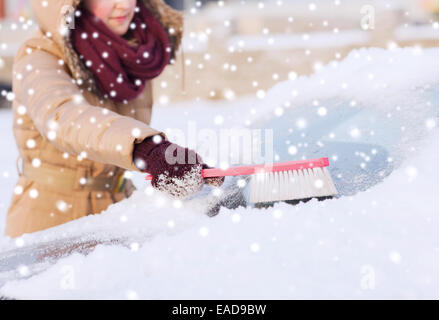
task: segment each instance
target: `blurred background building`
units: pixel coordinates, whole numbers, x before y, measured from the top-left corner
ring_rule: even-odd
[[[168,4],[185,13],[185,25],[183,45],[175,65],[168,67],[154,82],[154,93],[156,106],[165,106],[179,101],[196,99],[229,100],[251,95],[261,96],[278,82],[313,73],[332,60],[342,60],[352,49],[371,46],[385,48],[399,46],[409,46],[430,47],[439,45],[439,0],[348,0],[197,0],[165,0]],[[26,0],[0,0],[0,81],[2,97],[6,97],[10,84],[13,58],[20,43],[34,31],[36,26],[32,19],[32,13]]]

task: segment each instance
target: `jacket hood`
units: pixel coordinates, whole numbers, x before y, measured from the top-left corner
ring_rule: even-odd
[[[65,61],[72,73],[72,76],[76,79],[89,79],[89,83],[90,91],[101,97],[103,96],[93,80],[93,76],[89,70],[85,66],[74,49],[69,38],[68,18],[77,8],[81,4],[82,0],[29,0],[37,23],[42,32],[46,37],[50,37],[60,48],[64,55]],[[175,59],[180,45],[183,34],[183,13],[176,10],[165,4],[163,0],[138,0],[143,2],[147,9],[159,20],[166,31],[171,45],[171,59]]]

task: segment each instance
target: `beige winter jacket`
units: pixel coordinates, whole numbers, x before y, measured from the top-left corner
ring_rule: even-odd
[[[152,81],[148,82],[144,91],[140,96],[127,104],[117,103],[102,95],[92,81],[93,77],[82,63],[65,34],[59,31],[66,20],[67,9],[77,7],[81,0],[30,0],[40,30],[21,46],[15,57],[13,69],[13,131],[20,156],[24,162],[31,164],[32,174],[41,177],[37,180],[24,175],[18,168],[20,176],[15,188],[7,215],[5,235],[14,237],[56,226],[87,215],[100,213],[110,205],[129,197],[136,188],[129,179],[120,190],[123,173],[127,170],[139,171],[132,162],[133,146],[148,137],[158,134],[166,137],[164,133],[153,129],[149,126],[153,106]],[[168,34],[172,47],[171,55],[174,60],[181,41],[183,27],[183,14],[169,7],[161,0],[143,0],[145,4],[161,22]],[[88,189],[88,185],[100,179],[111,181],[96,190]],[[62,178],[53,180],[53,170],[60,173]]]

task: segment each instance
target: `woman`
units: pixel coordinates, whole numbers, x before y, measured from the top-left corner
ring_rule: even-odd
[[[136,188],[131,181],[123,178],[125,170],[151,173],[154,177],[152,186],[175,197],[184,198],[201,190],[204,183],[219,186],[225,180],[218,178],[202,179],[201,169],[208,167],[195,152],[167,141],[165,133],[149,127],[152,109],[152,79],[158,76],[174,58],[181,41],[183,21],[182,14],[170,8],[160,0],[30,0],[40,30],[22,45],[15,57],[13,71],[13,89],[14,135],[23,164],[7,216],[5,235],[14,237],[56,226],[81,217],[102,212],[110,205],[129,197]],[[173,164],[168,157],[185,154],[185,160]]]

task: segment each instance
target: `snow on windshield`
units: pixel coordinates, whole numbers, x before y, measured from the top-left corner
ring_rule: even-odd
[[[154,119],[156,127],[181,127],[184,119],[190,119],[206,126],[219,124],[211,114],[221,115],[225,120],[222,125],[244,125],[247,120],[254,124],[282,117],[276,109],[291,101],[290,109],[317,101],[331,113],[331,107],[325,101],[354,101],[360,105],[362,117],[372,114],[381,116],[398,128],[396,137],[389,139],[384,128],[377,139],[399,162],[394,171],[380,183],[363,192],[323,202],[313,201],[294,206],[279,202],[269,209],[239,208],[234,210],[223,208],[217,216],[209,219],[202,211],[203,203],[171,201],[147,187],[140,176],[133,176],[139,189],[131,198],[116,204],[100,215],[86,217],[52,229],[24,236],[17,240],[3,238],[0,243],[1,251],[75,237],[83,239],[123,239],[123,245],[100,245],[86,256],[76,253],[61,259],[44,271],[32,277],[26,277],[26,264],[17,269],[18,279],[9,281],[0,289],[0,295],[22,298],[201,299],[366,298],[439,298],[438,286],[439,250],[437,231],[439,225],[437,188],[439,155],[439,136],[437,129],[439,98],[438,84],[439,49],[404,48],[391,50],[365,49],[354,51],[343,61],[328,65],[309,78],[295,78],[275,86],[260,99],[248,99],[216,107],[201,103],[157,110]],[[175,123],[163,122],[171,112]],[[393,136],[396,128],[388,127]]]

